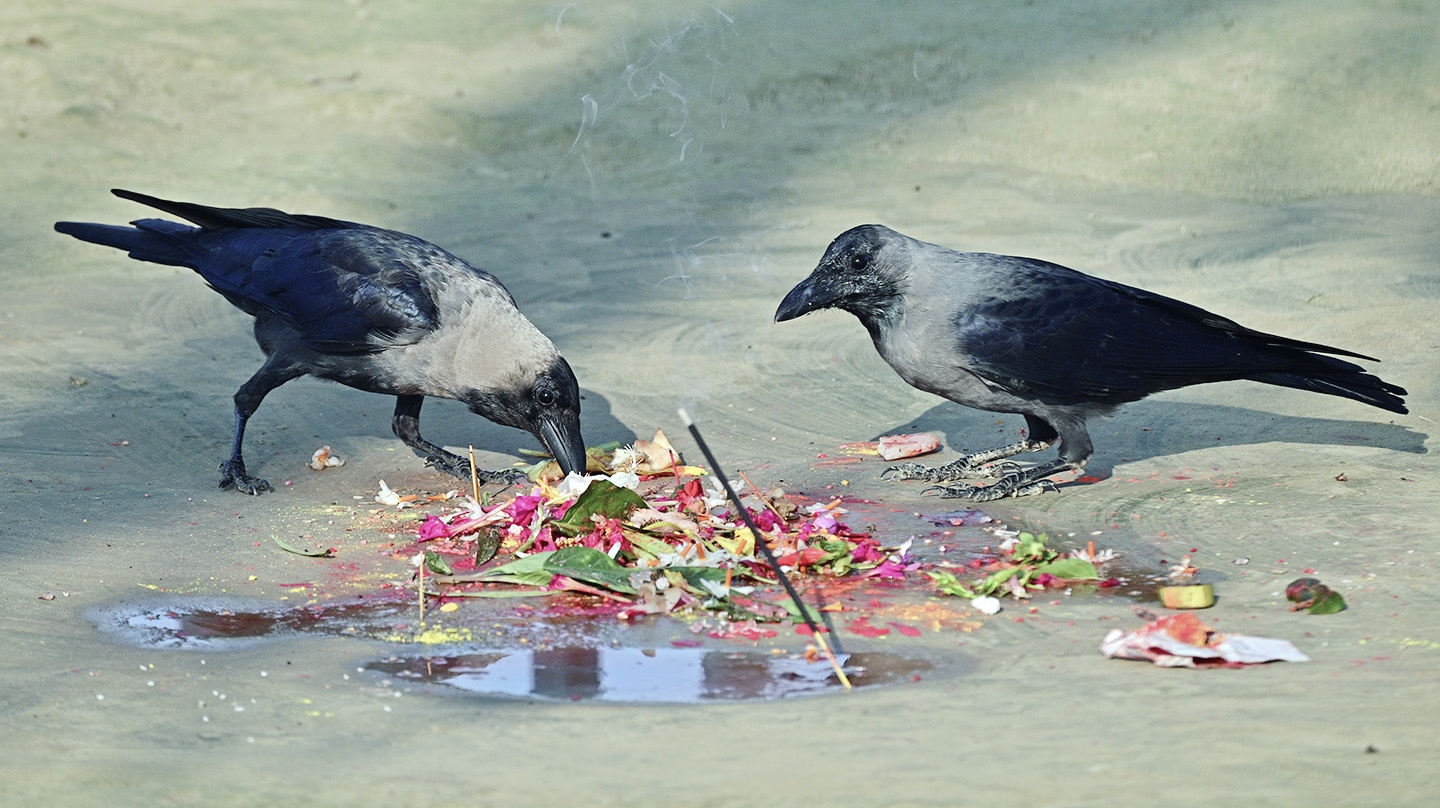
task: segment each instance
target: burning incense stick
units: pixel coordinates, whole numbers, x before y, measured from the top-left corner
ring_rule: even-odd
[[[682,408],[677,411],[681,420],[687,428],[709,463],[711,469],[719,480],[726,493],[755,539],[755,544],[775,571],[784,588],[789,595],[815,640],[831,663],[839,680],[847,691],[852,685],[825,639],[824,635],[810,614],[799,594],[790,581],[766,542],[765,537],[741,502],[688,412]]]

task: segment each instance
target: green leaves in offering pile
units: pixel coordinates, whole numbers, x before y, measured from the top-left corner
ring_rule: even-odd
[[[770,564],[756,556],[757,539],[725,500],[703,486],[704,469],[683,464],[660,432],[655,439],[613,451],[614,463],[624,468],[608,478],[596,476],[551,485],[547,482],[494,508],[472,503],[444,516],[430,513],[417,528],[420,547],[465,557],[458,569],[486,564],[497,552],[512,553],[516,559],[489,569],[450,574],[438,571],[427,583],[434,595],[448,597],[507,597],[544,595],[563,590],[586,593],[628,603],[620,618],[668,612],[683,606],[725,611],[739,619],[785,619],[785,609],[749,597],[752,586],[772,585]],[[909,542],[897,548],[882,548],[870,534],[853,532],[838,519],[845,513],[838,499],[800,509],[778,493],[756,496],[750,512],[780,563],[799,575],[858,576],[900,579],[917,566],[904,556]],[[530,593],[501,595],[498,589],[472,585],[497,583],[525,587]],[[661,482],[642,487],[645,496],[626,486],[647,475],[665,477]]]
[[[430,551],[426,551],[424,555],[424,562],[427,569],[436,574],[441,575],[449,575],[453,573],[452,569],[442,556],[437,553]]]
[[[658,575],[665,576],[671,584],[677,585],[699,598],[714,595],[714,587],[705,585],[705,580],[722,587],[727,571],[713,567],[672,567],[640,570],[624,567],[599,550],[583,547],[569,547],[528,556],[468,578],[475,581],[542,587],[552,585],[556,576],[562,576],[609,591],[627,595],[637,595],[639,585]]]
[[[967,585],[951,572],[943,570],[926,571],[940,593],[970,599],[988,596],[998,597],[1008,593],[1017,598],[1028,597],[1028,590],[1045,588],[1070,582],[1096,580],[1101,576],[1095,564],[1085,559],[1058,552],[1047,547],[1048,536],[1021,532],[1009,550],[1010,558],[1002,562],[1010,565],[994,571],[976,583]]]
[[[567,535],[574,535],[594,529],[593,516],[598,515],[607,518],[624,519],[637,509],[647,507],[646,502],[635,492],[615,485],[607,480],[594,480],[581,494],[562,518],[553,524]]]

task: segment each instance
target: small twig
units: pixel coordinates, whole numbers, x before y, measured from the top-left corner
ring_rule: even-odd
[[[712,470],[719,479],[727,495],[736,507],[741,517],[756,539],[756,545],[777,574],[778,578],[819,646],[831,663],[839,680],[846,690],[850,690],[852,685],[817,624],[810,615],[803,601],[766,542],[763,535],[729,482],[689,414],[683,408],[678,410],[679,415],[709,463]]]
[[[425,614],[425,606],[426,600],[425,581],[424,577],[426,564],[423,556],[418,567],[419,616],[419,620],[423,628]]]
[[[769,500],[755,485],[746,475],[742,470],[738,472],[740,477],[752,490],[756,496],[767,508],[784,522],[785,518],[774,506]]]

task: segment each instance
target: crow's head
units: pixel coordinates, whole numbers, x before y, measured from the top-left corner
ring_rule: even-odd
[[[584,473],[586,464],[585,447],[580,428],[580,397],[577,379],[567,362],[556,353],[540,366],[527,367],[510,377],[510,382],[498,389],[472,392],[464,397],[471,411],[495,422],[530,432],[551,452],[565,474]]]
[[[791,290],[780,304],[773,319],[782,323],[821,308],[838,308],[854,314],[872,331],[898,315],[899,297],[905,292],[909,263],[906,253],[906,239],[894,231],[879,225],[863,225],[848,230],[833,241],[810,276]]]

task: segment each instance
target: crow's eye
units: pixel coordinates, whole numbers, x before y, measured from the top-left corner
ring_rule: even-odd
[[[554,405],[558,399],[557,393],[551,389],[547,388],[542,388],[535,391],[535,400],[542,406],[548,407]]]
[[[871,256],[867,253],[857,253],[850,258],[850,266],[853,271],[863,271],[867,269],[871,262]]]

